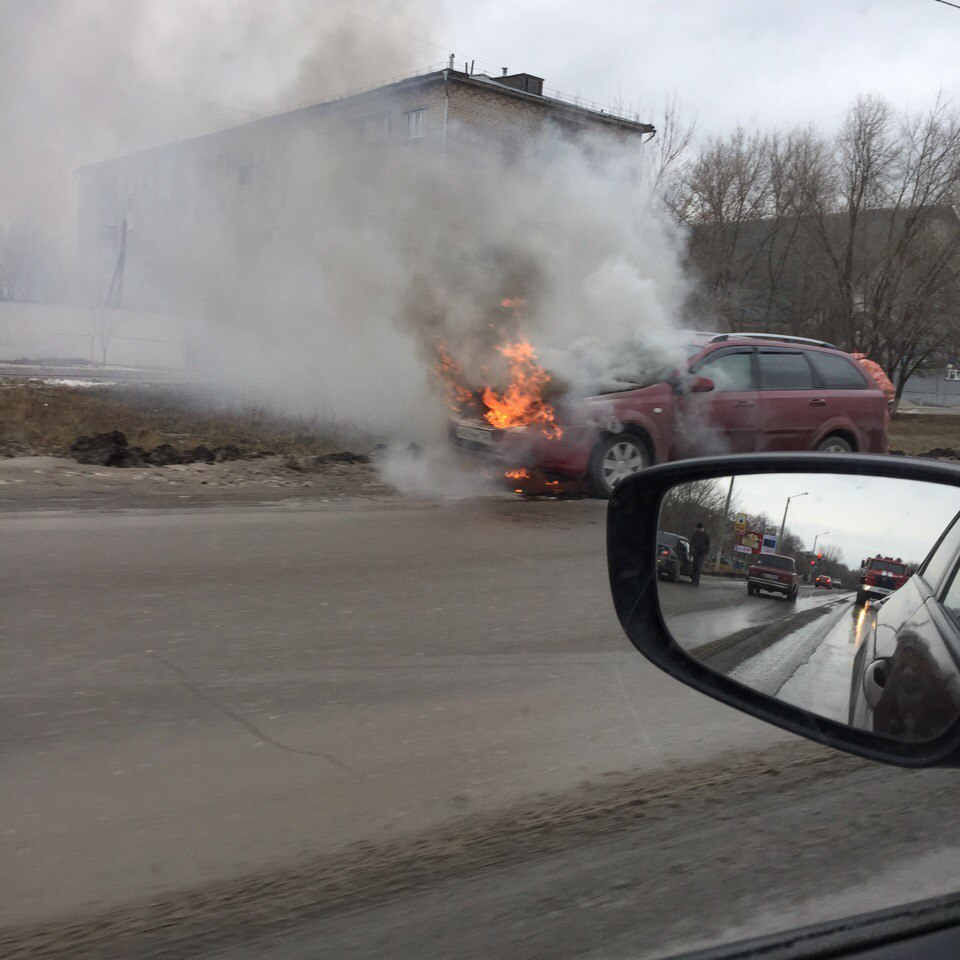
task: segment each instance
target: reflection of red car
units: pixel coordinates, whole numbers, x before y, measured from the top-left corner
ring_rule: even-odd
[[[621,479],[651,464],[703,454],[796,450],[886,453],[885,396],[849,355],[821,341],[757,334],[691,334],[687,370],[677,376],[643,370],[642,352],[636,349],[635,373],[627,376],[619,369],[614,388],[590,397],[558,403],[557,416],[563,435],[554,440],[532,426],[498,430],[482,419],[456,419],[450,425],[451,440],[459,447],[508,467],[534,468],[559,479],[586,477],[595,495],[608,496]]]
[[[782,593],[789,602],[796,600],[799,592],[800,578],[794,558],[775,554],[765,554],[760,556],[755,564],[748,569],[747,591],[749,595],[756,595],[763,590]]]
[[[828,590],[832,588],[832,577],[824,575],[818,575],[815,580],[815,587],[828,589]]]

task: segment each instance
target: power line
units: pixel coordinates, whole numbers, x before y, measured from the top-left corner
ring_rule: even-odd
[[[935,0],[935,1],[952,7],[956,9],[960,9],[960,4],[955,3],[950,0]]]

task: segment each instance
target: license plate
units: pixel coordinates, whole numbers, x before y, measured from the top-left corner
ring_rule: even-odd
[[[774,574],[762,573],[761,576],[763,579],[772,580],[779,580],[779,576]]]
[[[456,434],[458,438],[470,442],[488,445],[493,445],[493,434],[491,430],[461,424],[457,427]]]

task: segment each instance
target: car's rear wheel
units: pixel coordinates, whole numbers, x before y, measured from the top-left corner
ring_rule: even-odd
[[[835,453],[849,453],[853,452],[853,447],[851,443],[841,436],[833,435],[825,438],[816,448],[818,452]]]
[[[588,469],[588,477],[593,493],[601,498],[608,498],[619,483],[650,465],[650,456],[644,443],[637,436],[627,433],[621,433],[603,439],[597,443],[591,454]]]

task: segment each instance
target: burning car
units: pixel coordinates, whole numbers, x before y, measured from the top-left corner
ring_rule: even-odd
[[[574,390],[540,364],[532,343],[522,336],[495,347],[507,369],[506,386],[470,386],[460,366],[441,348],[437,371],[446,388],[449,406],[456,412],[448,428],[451,443],[504,473],[514,470],[535,470],[553,479],[585,478],[593,495],[608,497],[622,479],[652,464],[711,453],[798,450],[886,453],[886,397],[850,356],[826,342],[778,335],[689,333],[686,338],[686,360],[678,367],[658,366],[639,343],[625,343],[607,352],[608,370],[593,369]]]

